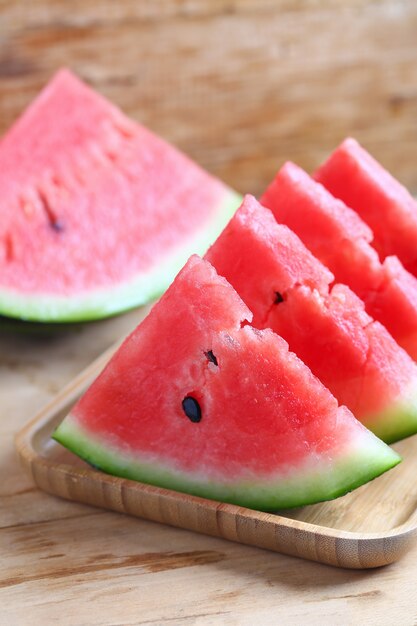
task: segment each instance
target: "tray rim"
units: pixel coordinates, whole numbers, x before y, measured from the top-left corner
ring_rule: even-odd
[[[396,561],[407,552],[417,538],[417,506],[405,522],[387,531],[366,533],[337,529],[234,505],[109,475],[92,468],[83,468],[45,458],[35,449],[34,438],[54,420],[70,402],[74,402],[86,386],[92,382],[119,346],[118,341],[71,381],[34,416],[15,436],[15,445],[19,459],[38,487],[52,495],[106,509],[129,514],[146,519],[278,552],[344,568],[365,569],[383,566]],[[217,523],[205,528],[191,519],[172,518],[166,506],[173,506],[181,513],[196,511],[200,514],[214,514]],[[158,511],[144,510],[139,514],[126,503],[126,494],[140,496]],[[93,495],[90,488],[92,484],[99,485],[98,496]],[[268,529],[268,542],[259,532]],[[67,489],[70,483],[77,485],[76,489]]]

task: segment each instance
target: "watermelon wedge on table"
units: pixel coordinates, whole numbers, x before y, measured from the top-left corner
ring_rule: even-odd
[[[308,249],[332,271],[337,281],[348,285],[364,302],[368,313],[383,324],[399,344],[417,361],[417,279],[404,268],[397,257],[387,257],[381,264],[378,254],[371,245],[373,237],[371,230],[354,211],[333,196],[319,183],[315,181],[305,172],[293,163],[286,163],[279,171],[271,184],[262,196],[260,202],[272,211],[277,221],[288,226],[298,235]]]
[[[365,312],[363,302],[345,285],[336,285],[329,291],[333,276],[307,249],[296,235],[284,225],[278,224],[269,210],[263,207],[251,196],[247,196],[229,224],[206,254],[207,258],[221,275],[227,279],[254,313],[253,324],[259,328],[271,328],[289,342],[290,349],[298,355],[331,391],[341,404],[345,404],[362,423],[387,442],[392,442],[417,432],[417,366],[380,323],[376,322]]]
[[[124,343],[102,373],[57,429],[54,438],[96,467],[113,474],[206,497],[266,510],[297,506],[339,496],[382,473],[400,462],[398,455],[363,427],[345,407],[339,407],[334,397],[296,356],[290,352],[285,341],[270,331],[259,331],[241,323],[251,319],[251,313],[225,279],[219,277],[209,263],[193,256],[148,316]]]
[[[383,258],[389,255],[396,255],[408,271],[417,277],[417,203],[407,190],[362,147],[353,138],[347,138],[331,155],[315,174],[315,179],[322,183],[335,197],[339,198],[358,213],[371,228],[374,235],[374,246]]]
[[[105,317],[142,304],[160,295],[167,287],[192,252],[204,252],[228,220],[240,202],[236,194],[173,147],[129,119],[119,110],[66,70],[61,70],[4,137],[0,144],[0,181],[2,208],[0,227],[0,315],[45,322],[77,321]]]

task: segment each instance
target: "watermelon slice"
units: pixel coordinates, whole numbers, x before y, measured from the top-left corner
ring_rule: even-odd
[[[277,223],[269,210],[261,206],[254,198],[247,196],[242,205],[218,239],[208,251],[206,257],[214,266],[235,288],[244,301],[254,312],[253,325],[261,329],[270,328],[282,336],[289,344],[290,349],[300,357],[330,390],[341,404],[345,404],[362,423],[387,442],[392,442],[417,432],[417,366],[380,323],[376,322],[365,312],[363,303],[347,286],[335,285],[330,292],[328,286],[333,278],[329,271],[307,250],[299,238],[285,226]]]
[[[399,463],[399,456],[363,427],[345,407],[339,407],[333,396],[295,355],[289,352],[285,341],[270,331],[259,331],[241,323],[252,315],[232,288],[209,264],[193,256],[148,316],[124,343],[104,371],[57,429],[54,438],[83,458],[106,472],[206,497],[266,510],[297,506],[339,496]]]
[[[0,184],[2,200],[2,217],[0,225],[0,314],[33,321],[58,322],[94,319],[111,315],[142,304],[162,293],[192,252],[204,252],[228,220],[241,201],[237,195],[182,154],[146,129],[125,117],[120,111],[66,70],[61,70],[0,142]]]
[[[417,277],[417,203],[405,188],[384,169],[372,156],[353,139],[348,138],[337,148],[323,165],[319,168],[314,177],[326,187],[335,197],[339,198],[356,211],[371,228],[374,234],[374,246],[383,258],[389,255],[397,255],[407,270]]]
[[[383,324],[395,339],[410,355],[413,359],[417,361],[417,279],[407,271],[396,257],[387,257],[382,265],[377,253],[370,244],[372,240],[372,231],[355,212],[333,196],[319,183],[315,182],[307,173],[293,163],[285,163],[261,198],[261,203],[272,211],[277,221],[291,228],[315,256],[323,262],[333,273],[337,281],[348,285],[364,302],[368,313]]]

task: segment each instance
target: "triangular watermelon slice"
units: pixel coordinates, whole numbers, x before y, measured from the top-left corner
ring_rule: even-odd
[[[335,197],[339,198],[358,213],[371,228],[374,235],[374,245],[383,259],[389,255],[396,255],[408,271],[417,277],[417,203],[407,190],[354,139],[347,137],[315,173],[314,178],[325,186]]]
[[[205,256],[232,285],[254,312],[253,324],[259,328],[271,328],[288,342],[291,350],[299,356],[331,391],[341,404],[345,404],[362,423],[387,442],[392,442],[417,432],[417,366],[380,323],[376,322],[365,312],[363,302],[345,285],[336,285],[329,291],[332,274],[307,249],[296,235],[285,226],[278,224],[269,210],[261,206],[253,197],[247,196],[242,205],[218,239]]]
[[[286,163],[279,171],[271,184],[262,196],[260,202],[272,211],[277,221],[288,226],[298,235],[308,249],[334,273],[336,280],[349,286],[364,302],[368,313],[383,324],[395,339],[410,355],[413,359],[417,361],[417,279],[404,268],[397,257],[387,257],[381,264],[378,254],[371,245],[373,235],[370,229],[355,212],[333,196],[319,183],[315,181],[305,172],[293,163]]]
[[[236,194],[185,156],[143,127],[130,120],[120,111],[66,70],[61,70],[0,142],[0,180],[2,211],[0,226],[0,314],[29,320],[57,322],[93,319],[107,316],[144,303],[162,293],[192,252],[204,252],[230,218],[240,201]]]
[[[345,407],[339,407],[333,396],[289,349],[285,341],[270,331],[259,331],[241,323],[252,315],[230,285],[206,262],[193,256],[171,286],[147,317],[123,344],[104,371],[57,429],[54,438],[92,464],[110,473],[198,495],[266,510],[297,506],[339,496],[384,472],[399,462],[399,456],[363,427]]]

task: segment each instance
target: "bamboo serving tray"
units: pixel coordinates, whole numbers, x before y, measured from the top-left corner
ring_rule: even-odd
[[[72,382],[17,435],[16,445],[19,456],[33,478],[37,486],[49,493],[71,500],[121,512],[158,522],[339,567],[364,569],[382,566],[394,562],[409,550],[417,536],[417,435],[395,445],[395,449],[403,456],[403,462],[391,471],[345,496],[334,501],[272,514],[209,500],[108,475],[95,470],[51,439],[52,432],[108,361],[115,347],[100,357]]]

